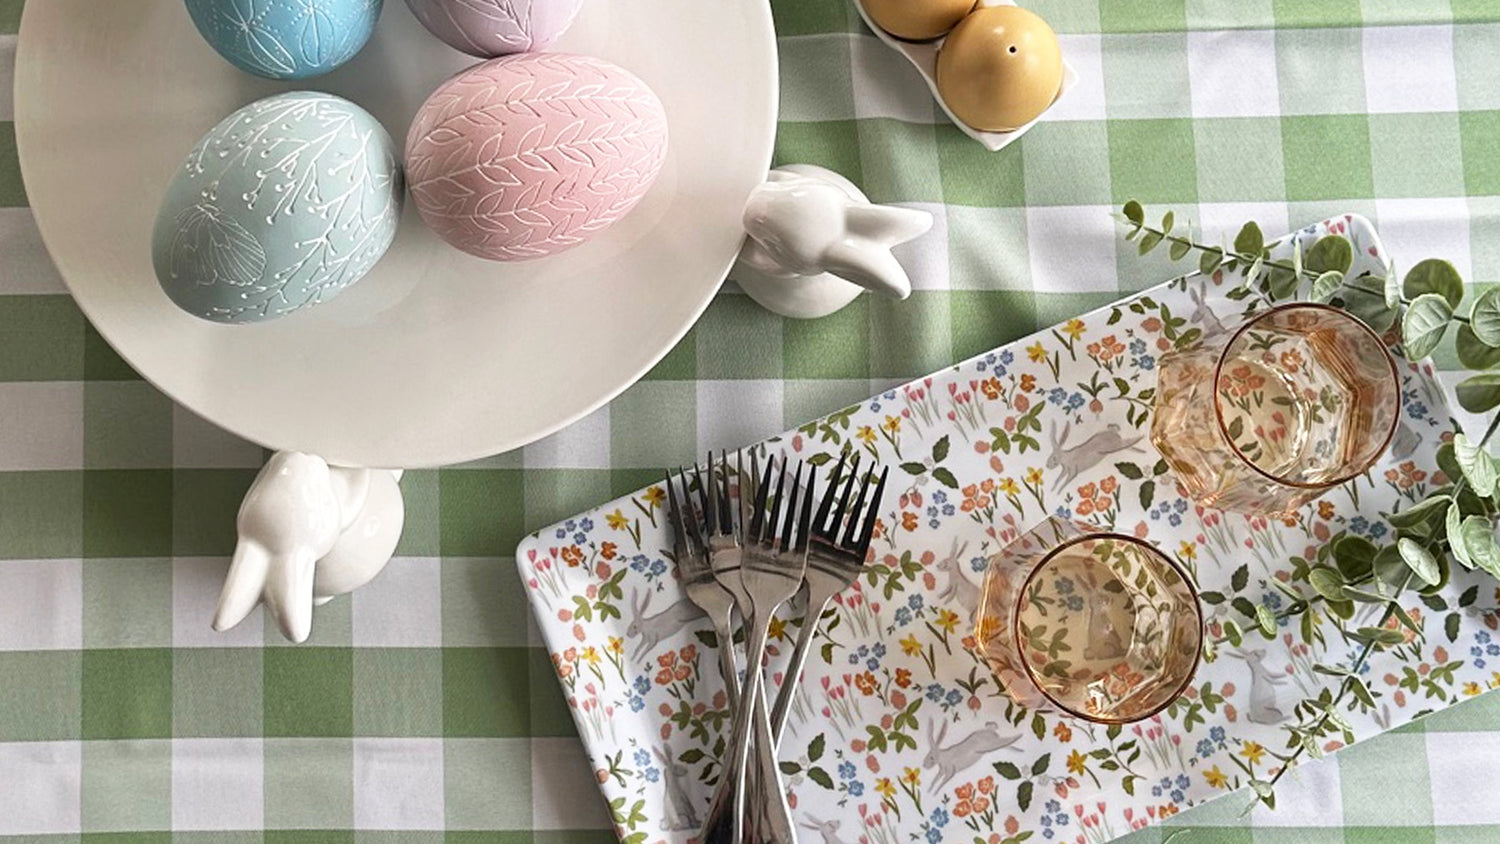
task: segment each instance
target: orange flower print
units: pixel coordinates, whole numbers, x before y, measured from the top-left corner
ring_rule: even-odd
[[[977,782],[977,787],[980,794],[987,795],[993,792],[994,786],[994,779],[990,776],[986,776]]]
[[[606,541],[601,543],[600,550],[601,557],[605,560],[610,560],[614,559],[617,553],[617,545],[612,542]]]
[[[568,567],[577,567],[583,562],[583,551],[577,546],[570,545],[563,548],[561,554],[562,558]]]
[[[1108,494],[1114,494],[1118,485],[1115,477],[1112,475],[1102,480],[1100,486],[1102,492]]]
[[[1403,637],[1403,644],[1410,644],[1416,639],[1416,634],[1404,625],[1393,615],[1385,621],[1384,628],[1399,631]],[[1413,607],[1408,610],[1408,614],[1419,628],[1423,622],[1423,614],[1419,608]]]
[[[1264,376],[1255,374],[1248,365],[1241,365],[1233,367],[1221,380],[1219,388],[1220,392],[1228,392],[1234,397],[1243,398],[1264,387],[1265,381]]]
[[[1028,373],[1021,376],[1019,387],[1022,392],[1030,392],[1035,389],[1036,379],[1034,374]]]
[[[917,530],[919,521],[917,515],[911,511],[904,511],[902,514],[902,528],[908,532]]]
[[[1280,356],[1280,362],[1282,369],[1288,373],[1296,373],[1303,367],[1305,362],[1301,354],[1296,349],[1283,352]]]
[[[870,696],[874,694],[876,690],[876,681],[873,673],[867,671],[855,676],[855,684],[859,691],[866,696]]]
[[[910,670],[905,668],[898,668],[895,677],[895,682],[897,686],[904,689],[910,687],[912,674]]]
[[[1325,520],[1331,520],[1335,514],[1335,510],[1334,505],[1330,502],[1325,500],[1318,502],[1318,513],[1319,517]]]
[[[1397,468],[1389,469],[1385,474],[1386,480],[1397,485],[1400,490],[1407,490],[1427,479],[1427,472],[1417,468],[1414,461],[1407,461],[1400,464]]]
[[[1054,728],[1053,733],[1058,740],[1065,743],[1070,742],[1072,737],[1072,730],[1066,723],[1059,721]]]
[[[979,383],[980,391],[990,400],[996,400],[1000,398],[1002,394],[1002,386],[998,379],[993,376]]]

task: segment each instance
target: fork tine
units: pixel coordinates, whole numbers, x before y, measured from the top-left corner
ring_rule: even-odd
[[[676,493],[671,473],[668,472],[665,477],[674,536],[673,549],[679,567],[683,566],[685,561],[692,553],[692,548],[689,541],[687,526]]]
[[[846,530],[841,544],[847,547],[852,546],[856,533],[860,526],[860,516],[863,511],[873,472],[865,474],[861,482],[858,498],[850,511]]]
[[[803,471],[805,467],[803,462],[799,460],[797,471],[794,482],[789,494],[789,502],[785,509],[782,529],[779,538],[779,550],[783,553],[793,548],[794,530],[798,516],[798,504],[801,488]],[[788,467],[784,466],[784,472]]]
[[[718,483],[715,477],[715,469],[712,452],[707,457],[708,473],[708,481],[705,494],[704,489],[703,477],[699,476],[700,495],[706,495],[704,516],[709,537],[720,532],[720,505],[718,493]],[[695,473],[698,468],[695,462]]]
[[[849,453],[846,451],[841,453],[830,480],[828,488],[813,520],[812,528],[820,532],[824,531],[834,500],[845,463]]]
[[[751,540],[753,536],[751,532],[753,494],[750,479],[753,475],[758,477],[758,460],[752,452],[750,456],[750,475],[745,472],[745,458],[743,450],[736,450],[736,473],[738,477],[738,493],[737,498],[739,517],[739,535],[744,543]]]
[[[759,539],[766,544],[773,542],[776,526],[776,514],[781,511],[784,501],[783,495],[784,489],[784,484],[788,468],[787,463],[787,458],[783,457],[781,470],[777,475],[776,489],[770,517],[768,521],[768,531]],[[769,487],[769,468],[768,470],[767,487]]]
[[[881,476],[869,505],[856,551],[862,558],[867,554],[872,537],[874,528],[886,483],[889,475],[889,465],[882,472]]]
[[[702,514],[703,523],[699,535],[705,543],[714,531],[714,525],[711,506],[708,497],[708,490],[704,483],[703,477],[700,465],[695,460],[694,467],[694,480],[697,486],[698,512]],[[684,492],[691,492],[684,474]]]
[[[848,503],[858,477],[861,458],[861,454],[855,452],[849,475],[831,522],[825,528],[830,539],[836,541],[847,512]]]
[[[816,480],[816,467],[808,472],[808,486],[801,513],[798,522],[798,529],[794,552],[799,554],[806,553],[812,530],[811,522]],[[800,460],[798,474],[800,478],[802,465]]]
[[[678,474],[681,478],[684,494],[685,512],[681,513],[681,518],[685,519],[693,540],[700,549],[706,549],[707,537],[699,523],[691,498],[686,473],[680,466]]]
[[[770,485],[770,476],[774,466],[774,457],[770,457],[766,470],[765,477],[762,479],[758,459],[752,455],[751,474],[755,493],[752,511],[752,516],[746,541],[753,544],[759,542],[764,531],[766,520],[766,506]]]
[[[720,508],[720,516],[722,520],[721,531],[724,535],[737,536],[733,511],[734,504],[731,492],[731,482],[726,450],[721,450],[720,457],[721,471]]]

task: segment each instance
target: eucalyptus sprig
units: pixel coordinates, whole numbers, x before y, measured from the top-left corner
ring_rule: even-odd
[[[1282,619],[1300,617],[1303,640],[1325,645],[1320,609],[1333,619],[1338,635],[1359,647],[1350,665],[1316,664],[1315,672],[1340,678],[1336,689],[1326,689],[1296,705],[1285,753],[1272,753],[1283,765],[1267,780],[1244,768],[1258,801],[1274,808],[1276,783],[1304,753],[1321,757],[1323,741],[1334,735],[1351,744],[1353,729],[1341,713],[1356,707],[1362,712],[1375,708],[1377,695],[1359,676],[1375,650],[1400,646],[1406,635],[1386,626],[1393,620],[1419,638],[1424,631],[1401,605],[1401,597],[1414,585],[1430,609],[1450,610],[1440,594],[1455,564],[1500,578],[1500,547],[1495,538],[1495,519],[1500,513],[1500,463],[1487,450],[1500,425],[1499,417],[1476,443],[1458,432],[1438,449],[1435,462],[1450,482],[1403,510],[1385,515],[1395,535],[1384,547],[1360,536],[1341,532],[1318,549],[1311,560],[1293,558],[1292,584],[1271,583],[1291,600],[1285,610],[1275,613],[1240,596],[1229,603],[1247,620],[1248,629],[1272,640]],[[1245,223],[1231,243],[1204,244],[1189,225],[1180,231],[1170,210],[1156,227],[1147,223],[1143,206],[1132,200],[1120,209],[1127,240],[1136,241],[1141,256],[1165,244],[1173,262],[1197,253],[1199,273],[1238,274],[1240,283],[1227,295],[1238,301],[1257,295],[1271,303],[1299,295],[1344,308],[1382,334],[1399,322],[1402,352],[1413,361],[1430,355],[1456,324],[1455,348],[1463,366],[1480,371],[1458,384],[1458,401],[1465,409],[1479,414],[1500,407],[1500,288],[1480,294],[1466,316],[1457,312],[1466,292],[1463,279],[1451,263],[1437,258],[1418,262],[1400,279],[1393,266],[1379,278],[1367,271],[1351,277],[1354,245],[1340,234],[1325,235],[1305,250],[1294,237],[1289,259],[1276,259],[1256,222]],[[1360,603],[1384,605],[1378,623],[1349,630],[1347,626]],[[1209,651],[1225,643],[1238,646],[1247,632],[1231,619],[1224,621],[1224,636],[1207,644]],[[1443,627],[1449,641],[1456,641],[1460,615],[1451,610]],[[1473,587],[1459,598],[1460,609],[1477,599]],[[1203,599],[1210,604],[1225,602],[1222,593],[1204,592]],[[1232,580],[1242,587],[1240,570]]]

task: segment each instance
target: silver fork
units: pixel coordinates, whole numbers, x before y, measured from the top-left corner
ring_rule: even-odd
[[[847,507],[860,469],[860,456],[856,451],[847,482],[834,508],[840,479],[848,454],[842,454],[810,527],[811,539],[805,574],[806,610],[790,663],[786,671],[771,716],[774,740],[778,746],[786,725],[810,646],[822,614],[833,597],[850,586],[864,566],[890,467],[883,470],[866,512],[865,503],[872,473],[866,475],[860,485],[859,496],[851,510]],[[849,515],[847,527],[840,539],[846,511]]]
[[[711,512],[703,500],[702,507],[707,534],[697,518],[686,472],[679,467],[678,476],[683,492],[682,504],[678,499],[672,474],[667,474],[666,481],[674,533],[674,551],[683,588],[689,599],[707,615],[713,626],[718,644],[718,654],[730,712],[738,706],[739,680],[733,645],[733,622],[734,596],[717,581],[710,562],[708,534],[715,530]],[[703,495],[702,480],[699,474],[699,496]]]
[[[755,701],[763,688],[762,662],[771,618],[778,607],[798,592],[805,571],[814,493],[811,473],[806,497],[798,507],[804,466],[800,463],[790,491],[784,489],[787,465],[783,463],[774,499],[767,510],[770,476],[760,484],[758,460],[751,456],[752,485],[757,491],[752,506],[742,471],[739,505],[743,538],[740,575],[747,601],[740,608],[745,623],[747,676],[742,700]],[[777,767],[768,714],[764,706],[746,705],[737,712],[730,747],[730,758],[700,839],[706,844],[749,843],[782,844],[797,839]],[[754,837],[746,840],[747,777],[753,736],[760,749],[753,760],[759,781],[758,806],[748,828]]]

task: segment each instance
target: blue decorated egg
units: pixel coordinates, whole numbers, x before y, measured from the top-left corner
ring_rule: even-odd
[[[267,320],[324,302],[365,275],[390,246],[396,234],[405,191],[393,139],[372,115],[348,100],[322,93],[292,92],[265,98],[239,110],[211,130],[194,148],[169,185],[156,220],[152,245],[154,269],[162,288],[177,305],[198,317],[223,323],[247,323]]]
[[[234,65],[250,73],[274,79],[305,79],[332,71],[356,55],[369,40],[382,8],[383,0],[185,0],[189,12],[200,33],[215,50]]]

